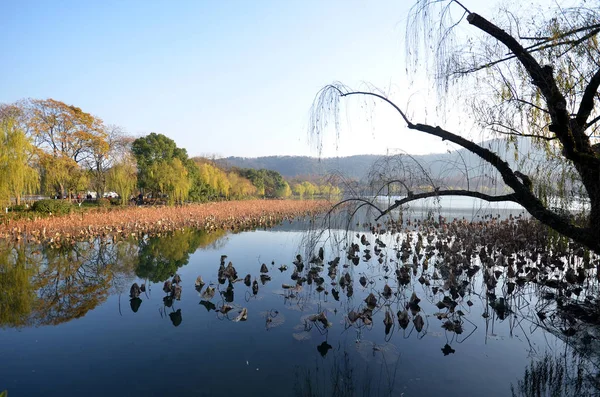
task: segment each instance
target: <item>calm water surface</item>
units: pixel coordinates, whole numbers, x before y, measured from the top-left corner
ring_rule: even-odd
[[[4,247],[0,264],[5,269],[0,280],[2,305],[0,337],[0,390],[8,389],[9,396],[136,396],[159,395],[198,396],[319,396],[323,395],[470,396],[548,395],[522,392],[519,385],[529,387],[536,363],[547,361],[564,371],[558,388],[568,395],[576,395],[578,372],[587,376],[590,366],[564,339],[539,327],[534,315],[540,304],[538,288],[527,285],[508,295],[501,276],[496,290],[499,297],[505,296],[509,311],[492,304],[484,291],[481,273],[457,279],[459,290],[450,291],[444,271],[438,267],[435,251],[428,259],[428,268],[424,270],[422,257],[412,269],[409,282],[401,286],[395,275],[398,261],[395,248],[405,239],[415,247],[418,235],[364,233],[373,257],[367,261],[355,232],[332,231],[316,242],[296,223],[238,234],[183,232],[137,241],[122,241],[109,244],[81,243],[72,248]],[[297,286],[291,278],[297,253],[303,255],[305,270],[316,265],[323,269],[312,282],[288,290],[283,284]],[[259,282],[257,294],[242,281],[219,284],[218,273],[222,254],[226,264],[231,261],[241,280],[248,274]],[[367,308],[364,299],[372,292],[377,299],[370,325],[362,321],[351,323],[347,314]],[[162,285],[176,273],[181,277],[181,299],[170,299]],[[410,323],[402,328],[396,316],[410,305],[413,292],[420,300],[417,311],[408,310]],[[324,248],[323,263],[310,264],[307,242]],[[347,259],[347,244],[359,243],[361,251],[357,266]],[[435,305],[454,292],[457,305],[452,312]],[[147,286],[137,299],[128,296],[133,282]],[[385,243],[381,264],[374,253],[375,237]],[[271,281],[260,282],[261,264],[266,264]],[[328,263],[338,256],[342,258],[330,277]],[[199,292],[194,285],[199,274],[207,284]],[[213,298],[202,295],[209,285],[217,289]],[[445,321],[455,321],[461,329],[442,328]],[[247,309],[246,321],[234,321],[243,309]],[[388,327],[383,323],[388,311],[394,322]],[[318,313],[324,313],[326,321],[310,321]],[[382,289],[387,282],[393,295],[386,297]],[[226,305],[233,307],[226,315],[216,311]],[[351,287],[339,284],[348,273]],[[368,283],[363,287],[359,281],[363,275]],[[418,281],[421,276],[428,280],[429,286]],[[416,315],[424,321],[417,327]],[[413,265],[412,255],[404,261]]]

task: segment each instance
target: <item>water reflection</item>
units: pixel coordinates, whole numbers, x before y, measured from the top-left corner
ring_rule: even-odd
[[[121,293],[126,290],[129,280],[136,276],[153,281],[161,281],[171,276],[189,261],[189,255],[199,248],[224,244],[225,231],[209,233],[186,230],[139,240],[134,239],[114,241],[97,240],[80,242],[74,244],[42,245],[10,244],[0,241],[0,327],[18,327],[62,324],[84,316],[99,305],[105,302],[111,293]],[[140,286],[130,288],[130,308],[134,313],[139,311],[142,303]],[[181,323],[181,313],[172,323]]]
[[[511,392],[513,397],[561,396],[567,397],[572,396],[590,397],[597,396],[600,389],[600,377],[589,373],[589,365],[579,357],[570,355],[565,352],[554,355],[547,353],[541,358],[537,360],[532,360],[529,366],[525,368],[523,376],[516,384],[511,385]]]
[[[108,329],[106,339],[125,341],[118,349],[146,357],[122,366],[151,362],[160,366],[139,379],[152,385],[152,391],[163,390],[153,374],[170,371],[180,359],[189,371],[202,371],[196,357],[211,357],[217,365],[228,365],[241,380],[232,386],[225,376],[177,377],[183,395],[197,395],[194,385],[201,383],[206,395],[239,395],[260,390],[269,381],[279,395],[438,395],[474,395],[478,387],[494,387],[487,395],[509,395],[522,396],[553,394],[560,379],[578,379],[563,390],[563,396],[594,389],[591,380],[596,378],[600,336],[597,328],[598,257],[572,246],[543,252],[548,237],[526,222],[520,226],[508,221],[471,226],[461,223],[423,222],[416,227],[402,228],[394,224],[360,226],[361,232],[333,231],[315,238],[297,233],[250,232],[234,235],[185,231],[145,239],[79,243],[72,246],[4,246],[0,253],[0,290],[0,317],[3,326],[24,329],[32,325],[56,325],[65,333],[74,328],[89,333],[99,324]],[[90,350],[98,346],[97,357],[113,362],[115,352],[105,340],[90,337],[76,346]],[[140,389],[124,380],[120,391],[129,395],[141,394]],[[540,365],[546,354],[563,352],[562,361]],[[29,378],[0,363],[0,370],[22,380]],[[112,366],[107,364],[93,369],[106,376]],[[90,365],[88,356],[82,354],[77,365]],[[0,342],[0,352],[6,355],[7,347]],[[48,334],[31,331],[38,338]]]
[[[33,309],[35,298],[35,290],[32,283],[32,279],[36,271],[37,265],[39,258],[29,247],[21,246],[10,246],[0,241],[0,292],[0,326],[21,327],[28,324],[29,316]]]
[[[142,279],[147,279],[152,282],[162,282],[175,274],[178,269],[188,263],[190,254],[194,253],[198,248],[207,246],[215,243],[225,236],[226,232],[221,230],[210,233],[186,230],[162,235],[158,235],[147,238],[140,241],[138,258],[139,262],[135,272],[138,277]],[[219,244],[223,245],[225,241],[221,240]]]

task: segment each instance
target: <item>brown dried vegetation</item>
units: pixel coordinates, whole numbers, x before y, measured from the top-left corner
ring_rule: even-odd
[[[114,211],[73,214],[46,218],[14,220],[0,224],[0,238],[14,241],[41,242],[59,242],[78,241],[98,237],[127,237],[159,233],[190,228],[209,231],[220,229],[231,230],[240,230],[259,227],[270,227],[281,221],[301,216],[313,215],[327,210],[330,204],[325,201],[269,200],[251,200],[247,201],[215,202],[211,203],[189,205],[181,207],[131,207]]]

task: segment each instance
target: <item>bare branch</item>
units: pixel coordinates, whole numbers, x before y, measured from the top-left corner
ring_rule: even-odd
[[[596,117],[587,123],[586,124],[584,128],[585,129],[586,129],[593,125],[599,121],[600,121],[600,116],[598,116]]]
[[[378,98],[386,102],[392,106],[401,116],[409,126],[411,123],[405,114],[396,104],[386,97],[380,94],[372,92],[364,91],[355,91],[344,93],[338,90],[340,92],[340,96],[344,97],[347,96],[358,95],[373,96]]]
[[[594,155],[587,137],[581,129],[572,129],[570,116],[567,111],[567,103],[565,98],[558,88],[551,66],[542,67],[525,48],[506,32],[486,19],[475,13],[471,13],[467,18],[468,22],[502,43],[513,53],[532,79],[532,83],[539,88],[546,101],[553,124],[548,128],[555,134],[563,145],[565,157],[577,163],[588,162],[595,164],[600,164],[600,160]],[[597,184],[597,178],[591,176],[583,180],[587,188],[591,188]]]
[[[508,201],[512,202],[519,203],[517,197],[514,193],[498,196],[493,196],[478,192],[465,190],[436,190],[434,191],[408,195],[408,196],[400,200],[396,200],[394,204],[390,206],[379,215],[376,219],[377,220],[399,207],[410,202],[432,197],[451,196],[463,196],[476,198],[490,202],[504,202]]]
[[[599,68],[590,80],[585,89],[576,118],[576,121],[579,126],[584,126],[588,118],[594,107],[594,98],[597,94],[600,86],[600,70]]]

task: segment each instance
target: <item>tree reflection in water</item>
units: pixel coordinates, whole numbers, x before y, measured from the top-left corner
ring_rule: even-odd
[[[185,230],[156,237],[149,237],[139,241],[134,239],[118,240],[96,240],[72,243],[40,245],[12,244],[0,241],[0,326],[15,327],[47,325],[57,325],[81,317],[105,301],[111,293],[122,293],[127,290],[130,281],[136,275],[155,281],[162,281],[171,276],[182,266],[187,264],[190,254],[200,247],[205,247],[213,244],[225,235],[224,231],[209,233]],[[134,297],[130,301],[131,310],[137,313],[142,303],[142,298]],[[181,311],[172,318],[174,326],[181,324]]]
[[[199,247],[206,247],[213,244],[226,235],[226,231],[220,230],[209,233],[197,231],[185,230],[187,231],[176,231],[172,233],[150,237],[140,240],[139,245],[139,264],[136,269],[136,275],[141,278],[150,280],[152,282],[161,282],[166,280],[174,275],[178,269],[188,263],[190,254],[194,253]],[[223,244],[224,240],[219,243]]]
[[[29,318],[33,309],[36,295],[35,290],[32,284],[32,279],[38,268],[41,257],[37,251],[31,249],[32,247],[21,244],[14,246],[0,241],[0,327],[20,327],[29,325]]]

